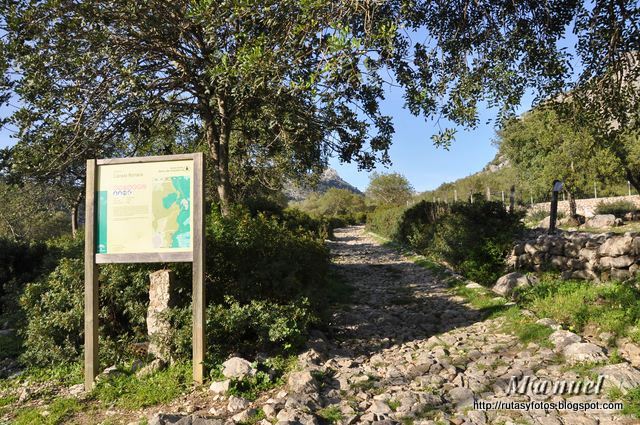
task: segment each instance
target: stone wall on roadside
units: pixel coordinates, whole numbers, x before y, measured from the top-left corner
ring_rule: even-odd
[[[550,235],[540,232],[536,232],[515,245],[508,259],[509,268],[513,270],[532,271],[552,270],[561,271],[564,279],[608,280],[612,279],[623,280],[636,276],[640,267],[640,233],[615,234],[611,233],[595,234],[579,232],[561,232]]]
[[[576,205],[577,213],[586,217],[589,217],[595,214],[597,206],[601,203],[611,203],[621,201],[628,201],[634,203],[640,210],[640,195],[634,195],[630,196],[624,196],[600,198],[582,199],[576,199]],[[534,203],[530,208],[531,211],[535,211],[542,210],[548,212],[550,211],[550,202]],[[558,201],[558,211],[563,213],[566,215],[569,211],[569,201]]]

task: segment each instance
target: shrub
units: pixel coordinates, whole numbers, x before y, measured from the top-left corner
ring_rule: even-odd
[[[597,205],[596,210],[596,214],[612,214],[619,218],[623,218],[625,214],[637,211],[638,209],[633,202],[629,201],[619,200],[620,201],[606,202],[601,202]]]
[[[457,203],[449,205],[422,201],[404,211],[397,224],[384,224],[391,226],[395,240],[412,248],[418,252],[444,261],[470,279],[486,284],[493,284],[504,270],[504,258],[516,235],[522,230],[521,217],[520,213],[510,214],[501,203],[481,201],[472,204],[464,203]]]
[[[227,218],[214,211],[208,218],[207,230],[206,289],[209,318],[208,338],[211,354],[220,355],[233,350],[250,352],[288,350],[302,342],[307,329],[327,303],[328,253],[319,235],[322,224],[298,215],[288,223],[286,218],[267,217],[259,213],[255,216],[244,210],[238,210]],[[23,333],[25,349],[21,360],[33,365],[50,365],[80,360],[83,340],[83,299],[84,285],[81,240],[60,240],[50,241],[42,263],[43,274],[25,286],[19,299],[26,322]],[[110,265],[100,267],[100,318],[101,360],[106,364],[133,357],[131,342],[146,340],[146,313],[148,301],[149,272],[159,269],[159,265],[148,264]],[[179,263],[171,265],[176,274],[174,290],[175,310],[168,315],[174,325],[173,348],[177,359],[190,357],[191,319],[191,272],[188,264]]]
[[[427,247],[433,235],[434,224],[451,210],[448,204],[429,202],[423,200],[404,211],[400,220],[395,238],[398,242],[412,246],[415,250],[420,250]]]
[[[324,218],[323,219],[315,218],[305,212],[295,208],[288,208],[282,212],[280,219],[283,224],[288,230],[297,232],[304,231],[310,232],[320,239],[329,239],[333,236],[332,232],[333,228],[332,224],[328,219]]]
[[[16,315],[15,302],[16,293],[20,291],[26,282],[30,281],[36,277],[41,266],[46,252],[46,246],[43,244],[17,242],[4,238],[0,238],[0,315],[13,322],[19,319]],[[10,314],[11,318],[7,317]]]
[[[330,188],[322,194],[316,193],[312,193],[303,201],[293,203],[296,207],[316,217],[351,217],[355,218],[365,212],[367,208],[363,196],[346,189]]]
[[[20,304],[26,316],[26,325],[23,331],[25,350],[22,359],[25,363],[42,366],[75,361],[81,357],[83,340],[83,318],[84,270],[82,260],[64,257],[50,274],[34,282],[27,284],[20,299]],[[105,265],[100,268],[100,309],[99,313],[100,331],[103,347],[101,354],[103,362],[113,363],[120,357],[130,355],[127,342],[143,339],[146,332],[146,312],[148,301],[148,273],[157,267],[147,265]]]
[[[261,215],[252,217],[240,210],[228,217],[223,217],[215,211],[209,217],[207,228],[207,295],[210,302],[217,304],[224,302],[225,296],[231,296],[241,304],[245,304],[255,300],[271,300],[284,303],[305,296],[314,302],[324,285],[328,268],[328,252],[322,241],[311,232],[300,229],[293,231],[275,219],[271,219]]]
[[[498,277],[504,272],[505,255],[512,246],[513,239],[523,230],[520,214],[510,214],[500,202],[485,202],[471,204],[461,203],[453,205],[449,214],[445,215],[434,224],[433,241],[428,248],[433,254],[447,262],[460,272],[469,278],[484,284],[493,284]]]
[[[395,239],[397,234],[401,217],[407,207],[379,207],[367,215],[366,228],[370,231],[389,239]]]

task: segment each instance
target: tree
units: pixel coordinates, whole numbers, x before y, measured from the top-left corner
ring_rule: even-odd
[[[113,0],[102,2],[65,1],[52,3],[21,0],[1,3],[0,33],[5,32],[0,69],[11,75],[7,89],[17,95],[24,106],[12,119],[32,137],[32,145],[85,146],[69,155],[74,158],[101,152],[119,154],[136,149],[115,147],[114,143],[135,143],[139,123],[152,122],[159,116],[185,122],[198,122],[223,211],[232,200],[231,157],[238,154],[254,158],[256,146],[266,156],[274,151],[293,160],[292,170],[308,170],[324,160],[328,151],[336,152],[342,161],[357,161],[362,168],[370,168],[378,161],[387,162],[393,127],[391,118],[382,113],[379,106],[387,82],[403,87],[407,109],[417,116],[445,118],[454,123],[474,127],[478,121],[477,102],[489,99],[490,105],[500,107],[500,116],[508,116],[529,86],[544,98],[561,93],[571,83],[571,56],[557,45],[573,20],[585,76],[603,74],[611,61],[632,50],[638,31],[637,5],[632,2],[578,2],[574,0],[528,1],[421,1],[393,0],[378,2],[271,0],[257,2],[196,0],[160,1]],[[443,128],[433,141],[447,147],[455,132]],[[614,43],[601,42],[610,34]],[[256,117],[252,125],[246,117]]]
[[[571,217],[577,216],[575,200],[577,195],[585,195],[596,181],[619,181],[621,177],[619,162],[610,150],[596,142],[588,128],[575,128],[571,122],[563,121],[552,108],[540,108],[525,114],[520,118],[509,121],[499,133],[499,142],[500,151],[505,154],[516,168],[520,180],[519,185],[534,193],[549,193],[552,183],[555,179],[562,180],[564,184],[563,188],[569,199]]]
[[[0,179],[0,205],[2,205],[2,214],[0,214],[0,237],[6,238],[16,241],[27,242],[35,240],[44,240],[61,234],[61,224],[65,222],[65,215],[61,207],[58,194],[52,188],[30,183],[25,183],[20,185],[3,183]]]
[[[321,216],[343,216],[360,214],[366,212],[366,207],[363,196],[346,189],[330,188],[322,194],[312,193],[308,198],[301,202],[295,204],[296,207],[312,215]]]
[[[373,205],[404,205],[413,198],[413,188],[407,179],[402,175],[398,173],[391,173],[387,174],[373,173],[370,177],[370,181],[366,191],[366,197]]]

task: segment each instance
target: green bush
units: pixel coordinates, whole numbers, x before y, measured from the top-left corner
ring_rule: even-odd
[[[376,210],[370,217],[369,227],[373,231],[410,247],[420,253],[446,262],[455,269],[470,279],[486,284],[493,284],[504,270],[504,259],[515,237],[523,228],[520,214],[510,214],[500,202],[479,201],[472,204],[467,203],[441,204],[422,201],[407,209]]]
[[[623,218],[625,214],[637,211],[638,209],[633,202],[629,201],[619,200],[620,201],[608,202],[601,202],[597,205],[596,210],[596,214],[612,214],[619,218]]]
[[[43,366],[75,361],[81,357],[83,340],[84,276],[83,261],[75,258],[63,258],[50,274],[34,282],[27,284],[20,299],[20,304],[25,314],[26,324],[23,331],[25,351],[21,358],[26,364]],[[100,268],[99,315],[102,360],[106,363],[112,363],[123,357],[132,356],[132,347],[128,343],[143,339],[146,332],[145,320],[148,301],[148,274],[157,267],[149,265],[105,265]]]
[[[13,314],[16,312],[15,305],[15,301],[16,293],[21,290],[25,283],[33,279],[37,276],[47,250],[45,244],[31,244],[18,242],[8,239],[0,238],[0,317],[3,316],[13,322],[19,319]]]
[[[367,230],[389,239],[395,239],[399,228],[400,220],[406,208],[407,207],[379,207],[367,215],[366,226]]]
[[[435,223],[434,227],[432,243],[427,249],[438,257],[450,264],[457,270],[468,278],[484,284],[493,284],[498,277],[504,272],[506,254],[512,247],[513,240],[523,229],[520,214],[510,214],[500,202],[488,202],[484,201],[471,204],[461,203],[452,205],[450,213],[444,216]]]
[[[304,231],[310,232],[320,239],[330,239],[333,235],[333,229],[332,225],[328,219],[324,218],[323,219],[315,218],[305,212],[295,208],[289,208],[284,210],[279,218],[283,224],[288,230],[297,232]]]
[[[253,217],[242,211],[237,211],[229,217],[223,217],[215,211],[209,217],[207,228],[207,295],[210,302],[217,304],[224,302],[225,296],[231,296],[241,304],[245,304],[255,300],[269,300],[286,303],[304,296],[313,301],[324,287],[328,268],[328,252],[322,241],[312,232],[301,230],[291,230],[277,220],[260,215]]]
[[[232,351],[250,352],[287,350],[300,344],[308,327],[326,305],[327,291],[328,253],[318,233],[322,233],[321,224],[297,215],[288,222],[286,217],[268,217],[259,213],[254,217],[247,210],[238,210],[226,218],[215,212],[207,217],[206,293],[209,316],[208,338],[210,355],[220,356]],[[83,281],[82,238],[77,240],[61,239],[50,242],[42,261],[43,273],[24,286],[19,299],[25,322],[23,333],[25,350],[21,360],[32,365],[48,365],[77,361],[81,357],[83,338]],[[153,264],[111,265],[100,267],[100,318],[101,359],[106,365],[134,356],[132,343],[146,340],[146,313],[148,298],[149,273],[161,267]],[[191,272],[188,264],[179,263],[171,265],[176,274],[173,297],[176,309],[168,315],[174,326],[172,341],[176,358],[190,358],[191,318]]]
[[[450,204],[429,202],[423,200],[412,206],[404,211],[400,219],[395,237],[398,242],[412,246],[415,249],[420,250],[427,247],[429,243],[428,241],[433,237],[434,224],[445,215],[449,213],[450,209]]]

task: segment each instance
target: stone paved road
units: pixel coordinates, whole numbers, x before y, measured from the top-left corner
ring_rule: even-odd
[[[588,368],[571,367],[567,362],[582,360],[607,360],[606,350],[570,332],[556,329],[549,339],[524,345],[516,336],[504,331],[505,317],[487,319],[486,315],[452,294],[438,276],[369,236],[361,226],[337,230],[335,240],[329,243],[336,273],[354,288],[353,296],[336,309],[327,332],[314,331],[306,351],[299,356],[300,369],[290,374],[285,388],[271,391],[253,403],[231,396],[218,395],[206,398],[214,403],[208,419],[196,415],[182,419],[202,424],[255,423],[251,418],[260,408],[266,417],[257,423],[261,425],[276,423],[281,425],[334,423],[353,424],[504,424],[577,425],[638,424],[639,420],[623,415],[617,410],[575,411],[571,409],[499,410],[474,407],[474,402],[607,402],[606,389],[599,395],[548,396],[531,394],[506,395],[512,377],[532,376],[540,380],[575,381],[598,372],[604,373],[606,385],[640,386],[640,372],[626,363]],[[559,328],[549,319],[541,321],[547,326]]]
[[[581,380],[575,368],[569,367],[561,351],[564,345],[578,341],[579,337],[564,331],[554,333],[556,345],[522,344],[518,338],[502,331],[503,318],[483,320],[481,313],[451,294],[432,272],[417,265],[391,248],[379,244],[359,226],[336,231],[336,238],[330,245],[338,274],[356,288],[351,305],[334,313],[330,335],[316,334],[315,348],[301,357],[320,383],[317,395],[312,381],[296,389],[311,396],[300,396],[300,408],[315,413],[340,409],[344,422],[361,423],[488,424],[628,424],[640,422],[615,411],[595,411],[581,412],[553,409],[528,411],[474,409],[474,401],[568,401],[572,402],[607,401],[604,389],[601,395],[552,396],[504,394],[512,377],[534,376],[540,379]],[[625,364],[607,367],[607,381],[634,382],[640,379],[638,371]],[[278,413],[278,420],[296,419],[294,404]],[[586,343],[578,342],[576,349],[588,348]]]

